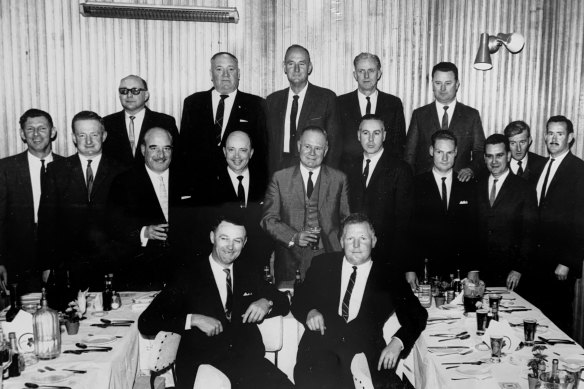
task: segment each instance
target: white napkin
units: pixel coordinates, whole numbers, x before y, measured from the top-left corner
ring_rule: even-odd
[[[521,342],[521,339],[516,336],[516,333],[505,319],[501,319],[498,321],[491,320],[488,327],[485,332],[481,339],[490,347],[490,340],[492,335],[507,337],[505,340],[506,346],[501,350],[505,353],[513,353],[517,348]]]
[[[12,322],[7,322],[5,321],[1,322],[2,328],[6,337],[10,332],[15,332],[17,341],[20,340],[21,336],[25,334],[31,334],[32,338],[33,329],[32,318],[32,314],[29,313],[21,309],[14,318]]]

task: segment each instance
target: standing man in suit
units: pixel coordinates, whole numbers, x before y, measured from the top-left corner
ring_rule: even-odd
[[[38,237],[37,233],[38,213],[41,195],[41,188],[47,165],[53,161],[63,158],[52,152],[52,141],[57,137],[57,131],[53,124],[51,116],[47,112],[37,109],[29,109],[20,118],[20,135],[23,142],[28,146],[27,150],[19,154],[0,160],[0,279],[7,283],[9,270],[12,280],[19,284],[19,292],[24,293],[40,290],[40,270],[37,264]]]
[[[105,129],[108,135],[103,145],[103,153],[119,160],[120,164],[129,168],[135,163],[140,166],[144,163],[144,158],[138,146],[143,142],[144,135],[149,128],[160,127],[168,130],[174,139],[178,139],[178,131],[175,120],[172,116],[150,110],[146,105],[150,97],[146,80],[133,74],[121,79],[118,90],[120,102],[124,109],[116,113],[107,116],[103,118]]]
[[[328,135],[330,152],[326,161],[327,165],[337,167],[339,163],[341,152],[341,136],[338,129],[335,93],[330,90],[316,86],[308,82],[308,77],[312,72],[313,68],[308,50],[302,46],[294,44],[287,49],[283,65],[284,72],[287,76],[290,87],[273,93],[267,97],[267,104],[270,154],[269,164],[270,172],[275,171],[295,165],[298,161],[298,155],[296,145],[302,129],[308,126],[316,126],[324,129]]]
[[[301,287],[295,291],[291,309],[295,318],[305,325],[305,331],[299,345],[294,375],[297,388],[333,389],[354,387],[350,366],[355,354],[364,353],[367,359],[374,386],[378,388],[394,388],[400,381],[393,370],[399,359],[407,356],[426,324],[427,313],[409,288],[401,273],[372,257],[372,250],[377,241],[373,227],[366,216],[361,214],[352,214],[343,221],[341,243],[344,252],[322,254],[315,258]],[[395,311],[401,327],[387,344],[383,337],[383,325]]]
[[[340,118],[339,122],[343,145],[342,161],[350,160],[361,155],[362,151],[361,145],[356,137],[362,117],[368,114],[375,114],[382,119],[385,124],[386,139],[383,144],[385,151],[401,160],[406,137],[404,116],[402,101],[397,97],[378,90],[377,85],[382,75],[380,58],[376,55],[369,53],[362,53],[354,58],[354,70],[353,75],[358,84],[357,90],[337,97],[337,106]]]
[[[112,181],[122,171],[116,160],[102,153],[102,145],[107,136],[102,119],[98,114],[90,111],[81,111],[72,118],[73,141],[79,151],[74,155],[51,163],[48,168],[39,209],[39,241],[44,281],[49,275],[48,269],[57,270],[56,278],[68,270],[74,290],[89,287],[94,288],[103,287],[103,263],[113,260],[111,247],[106,224],[106,203]],[[61,279],[59,283],[64,284],[65,280]]]
[[[512,158],[509,167],[513,174],[520,176],[534,186],[536,185],[536,180],[540,175],[546,162],[546,158],[534,153],[530,152],[529,149],[532,143],[532,139],[530,133],[530,127],[524,121],[513,121],[506,126],[504,130],[504,135],[508,138]]]
[[[500,286],[505,285],[512,290],[518,286],[522,275],[529,266],[533,253],[537,210],[535,189],[519,176],[511,173],[509,166],[512,156],[507,137],[502,134],[493,134],[486,139],[484,156],[486,165],[490,173],[478,182],[477,191],[479,238],[479,247],[478,251],[480,259],[476,266],[481,272],[481,278],[489,285]]]
[[[322,163],[328,151],[327,134],[322,128],[310,126],[300,131],[300,137],[297,143],[297,149],[300,159],[299,164],[274,173],[266,193],[261,224],[263,228],[276,242],[274,271],[277,287],[292,287],[295,279],[295,271],[299,270],[303,279],[313,257],[321,253],[340,251],[338,236],[340,221],[349,214],[348,193],[348,182],[345,174]],[[314,227],[320,227],[320,233],[315,231]]]
[[[213,247],[209,257],[197,256],[188,258],[188,267],[179,269],[177,278],[161,292],[139,318],[138,327],[141,333],[148,336],[154,336],[160,331],[171,331],[181,335],[176,361],[177,389],[192,389],[197,370],[201,364],[209,364],[222,371],[229,379],[233,389],[280,388],[293,388],[287,377],[264,357],[265,349],[257,324],[267,317],[287,314],[289,310],[288,298],[238,260],[246,241],[246,230],[241,222],[222,218],[209,234]]]
[[[267,172],[267,140],[265,106],[262,98],[238,90],[240,74],[238,60],[232,53],[220,52],[212,56],[210,73],[213,84],[213,88],[207,91],[194,93],[185,99],[181,123],[181,144],[188,145],[201,145],[197,148],[187,147],[183,148],[183,161],[185,168],[192,172],[200,170],[203,165],[208,168],[204,180],[213,178],[217,172],[225,167],[225,160],[222,149],[229,134],[234,131],[238,130],[246,132],[251,138],[255,148],[254,168],[263,173]]]
[[[584,189],[584,162],[569,151],[574,139],[573,123],[564,116],[554,116],[549,118],[546,127],[545,141],[550,156],[537,181],[537,196],[539,204],[538,264],[532,269],[537,277],[534,290],[539,297],[537,304],[547,316],[567,334],[572,335],[573,305],[575,280],[582,276],[582,262],[584,258]]]
[[[114,270],[117,272],[116,286],[125,290],[160,290],[167,279],[167,272],[171,266],[170,245],[168,241],[169,213],[172,206],[176,203],[175,199],[179,195],[177,179],[174,169],[170,169],[173,153],[173,137],[169,131],[157,126],[145,132],[140,150],[144,158],[144,165],[136,166],[114,178],[108,199],[109,228],[112,236],[121,246]]]
[[[438,130],[450,130],[456,137],[458,141],[456,162],[454,168],[458,173],[458,180],[466,182],[477,176],[484,167],[483,148],[485,138],[479,113],[476,109],[457,102],[456,96],[460,83],[458,79],[458,68],[451,62],[442,62],[434,66],[432,73],[432,86],[436,101],[414,110],[408,131],[405,149],[405,160],[412,168],[415,174],[421,174],[431,169],[433,165],[432,158],[428,156],[427,151],[431,143],[431,135]]]
[[[471,260],[475,254],[474,245],[476,238],[476,205],[475,186],[473,182],[462,182],[453,168],[457,157],[457,137],[449,130],[439,130],[432,135],[429,154],[433,162],[432,170],[414,177],[414,211],[412,235],[419,242],[425,242],[414,246],[415,260],[409,262],[411,266],[405,276],[413,289],[419,285],[416,273],[421,274],[424,264],[424,259],[429,259],[429,271],[446,279],[457,270],[461,270],[463,274],[472,269]]]
[[[349,195],[349,204],[352,211],[366,214],[371,221],[378,237],[378,242],[374,250],[375,260],[391,263],[399,269],[406,261],[406,255],[411,247],[408,243],[413,206],[413,179],[410,168],[406,163],[392,155],[384,146],[387,135],[385,124],[380,116],[373,114],[366,114],[361,120],[357,135],[357,139],[361,146],[362,153],[343,166],[343,170],[347,176],[350,188]]]

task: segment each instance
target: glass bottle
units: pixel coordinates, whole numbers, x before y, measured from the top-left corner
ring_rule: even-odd
[[[264,266],[264,275],[263,277],[265,281],[271,284],[273,284],[273,280],[272,275],[271,275],[269,266],[265,265],[267,266]]]
[[[0,372],[2,376],[2,380],[5,380],[9,378],[9,370],[11,363],[11,358],[9,345],[6,341],[4,333],[0,325],[0,363],[2,368],[3,368]]]
[[[300,287],[302,283],[300,270],[298,268],[295,273],[294,291],[296,291],[296,289]]]
[[[17,283],[13,283],[9,285],[10,291],[10,307],[6,314],[6,321],[11,323],[20,310],[20,299],[17,292]]]
[[[10,332],[9,335],[10,347],[12,351],[12,362],[8,370],[10,377],[16,377],[20,376],[20,372],[24,370],[24,360],[23,356],[19,352],[17,344],[16,335],[14,332]]]
[[[550,381],[552,383],[560,383],[560,381],[558,369],[558,363],[559,363],[558,359],[553,359],[552,364],[552,368],[551,372]]]
[[[33,316],[33,332],[35,340],[34,346],[35,348],[35,353],[39,359],[53,359],[59,356],[61,352],[61,336],[59,319],[58,314],[56,311],[48,307],[45,288],[42,289],[41,307]]]
[[[423,283],[424,284],[429,284],[429,280],[428,265],[428,260],[429,259],[425,258],[424,265]]]
[[[104,280],[105,286],[103,296],[103,311],[109,311],[113,308],[111,306],[113,294],[110,275],[113,277],[113,274],[109,275],[110,274],[108,274],[104,276],[105,280],[105,282]]]

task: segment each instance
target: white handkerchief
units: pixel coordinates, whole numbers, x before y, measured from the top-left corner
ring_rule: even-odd
[[[515,351],[521,342],[521,340],[516,336],[516,332],[512,329],[507,320],[501,319],[498,321],[491,320],[487,329],[481,339],[490,347],[490,340],[492,336],[500,336],[504,337],[505,345],[502,350],[505,353],[511,353]]]

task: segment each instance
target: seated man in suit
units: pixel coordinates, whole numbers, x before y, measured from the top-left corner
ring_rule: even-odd
[[[384,146],[387,133],[383,120],[379,115],[367,114],[361,120],[357,135],[357,139],[361,146],[361,154],[343,165],[343,170],[347,175],[349,186],[349,203],[351,211],[363,213],[369,217],[375,229],[378,242],[374,250],[376,260],[394,264],[398,268],[406,261],[406,253],[410,251],[408,243],[413,206],[413,178],[409,166],[401,160],[396,158]]]
[[[488,285],[497,286],[505,285],[512,290],[518,286],[521,278],[532,259],[537,210],[535,188],[517,175],[510,174],[509,163],[512,157],[507,138],[502,134],[493,134],[486,139],[485,146],[485,162],[490,174],[484,177],[478,182],[477,189],[478,222],[479,230],[479,260],[476,267],[481,271],[481,277]]]
[[[198,367],[202,364],[210,364],[223,372],[230,379],[232,388],[293,388],[287,377],[264,357],[265,350],[257,324],[267,317],[287,314],[289,310],[288,298],[238,260],[246,241],[246,230],[241,222],[222,218],[209,234],[213,247],[211,253],[206,257],[189,255],[188,267],[179,269],[176,279],[161,292],[139,318],[138,327],[141,333],[148,336],[154,336],[160,331],[171,331],[182,335],[177,354],[176,367],[178,389],[192,389]]]
[[[170,221],[169,212],[179,194],[176,172],[170,166],[174,154],[173,145],[174,139],[169,131],[157,126],[146,131],[139,149],[144,158],[144,164],[135,166],[120,175],[113,181],[108,200],[109,227],[112,236],[120,245],[118,259],[112,267],[112,271],[116,271],[116,288],[124,290],[159,290],[166,280],[166,274],[170,267],[170,244],[166,241]]]
[[[296,387],[322,389],[354,388],[350,365],[355,354],[364,353],[367,359],[374,386],[381,388],[392,387],[400,381],[393,369],[400,358],[406,357],[426,325],[427,313],[406,283],[401,272],[372,257],[371,252],[377,241],[373,227],[367,217],[361,214],[352,214],[343,220],[341,242],[344,252],[324,254],[315,258],[301,287],[295,290],[291,309],[295,318],[305,325],[305,331],[299,345],[294,375]],[[383,337],[383,325],[395,311],[401,326],[387,345]]]
[[[37,109],[29,109],[20,118],[20,137],[29,148],[22,153],[0,160],[0,277],[6,284],[10,272],[11,280],[19,284],[19,293],[26,293],[40,290],[40,270],[37,265],[38,237],[37,233],[38,211],[41,195],[41,188],[47,165],[53,161],[63,158],[52,152],[52,143],[58,134],[51,117],[47,112]]]
[[[358,84],[357,90],[337,97],[337,106],[340,118],[339,122],[343,148],[342,161],[350,160],[362,154],[361,145],[356,137],[362,117],[368,114],[374,114],[381,118],[385,124],[386,137],[383,143],[384,149],[393,156],[402,159],[406,136],[404,115],[402,102],[399,98],[376,89],[378,82],[382,75],[380,58],[376,55],[369,53],[360,53],[354,60],[354,70],[353,75]]]
[[[341,250],[338,240],[340,221],[349,214],[348,193],[348,183],[345,174],[322,163],[328,151],[327,134],[322,128],[309,126],[302,130],[296,147],[301,160],[299,164],[274,173],[266,193],[261,224],[264,229],[276,242],[274,273],[278,287],[292,287],[295,279],[295,272],[299,270],[303,279],[313,257],[323,252],[332,252]]]
[[[454,168],[457,172],[458,180],[465,182],[478,175],[484,169],[483,148],[485,138],[479,113],[476,109],[457,102],[456,96],[460,83],[458,79],[458,68],[451,62],[441,62],[432,68],[432,86],[436,101],[419,108],[413,112],[407,135],[405,150],[405,160],[412,168],[416,175],[431,170],[433,165],[432,158],[428,156],[427,151],[431,143],[432,134],[438,130],[449,130],[458,138],[457,156]]]
[[[269,135],[269,168],[272,172],[298,164],[298,153],[296,147],[297,142],[300,138],[300,130],[308,126],[317,126],[327,131],[331,151],[326,160],[327,165],[334,167],[338,166],[341,153],[341,136],[338,132],[338,122],[336,107],[336,94],[330,90],[316,86],[308,82],[308,78],[313,69],[308,50],[302,46],[294,44],[287,49],[283,65],[284,71],[289,82],[289,87],[271,94],[266,98]]]
[[[433,162],[433,170],[414,176],[414,212],[412,228],[412,236],[422,244],[414,245],[415,260],[407,263],[412,266],[407,270],[406,277],[413,289],[419,285],[416,273],[421,274],[424,264],[424,259],[429,259],[429,272],[441,276],[444,281],[451,274],[455,274],[456,270],[461,270],[463,274],[472,269],[471,261],[475,254],[474,243],[476,239],[476,210],[475,187],[474,182],[461,182],[453,168],[457,157],[457,137],[449,130],[439,130],[432,135],[429,154]]]
[[[120,102],[124,109],[116,113],[111,114],[103,118],[105,129],[108,135],[103,145],[103,153],[118,160],[124,167],[130,167],[135,163],[141,166],[144,162],[144,158],[139,149],[147,130],[153,127],[165,128],[172,135],[174,139],[178,139],[178,131],[175,120],[172,116],[150,110],[146,105],[150,96],[146,80],[133,74],[121,79],[118,90]],[[174,142],[175,153],[178,142]]]
[[[529,149],[532,143],[532,139],[530,133],[530,127],[524,121],[513,121],[506,126],[504,130],[504,135],[508,138],[512,158],[510,162],[509,167],[512,173],[523,178],[535,187],[536,181],[546,163],[546,158],[534,153],[530,152]]]

